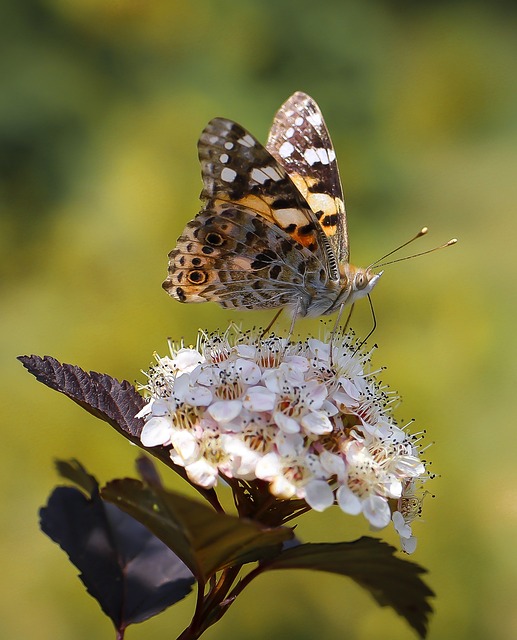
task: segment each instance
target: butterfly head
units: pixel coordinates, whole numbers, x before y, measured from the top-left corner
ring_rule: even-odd
[[[345,300],[347,304],[352,304],[361,298],[369,295],[381,277],[383,272],[375,273],[369,268],[356,267],[349,264],[346,267],[346,271],[344,280],[346,284],[343,288],[343,294],[346,290],[348,293]]]

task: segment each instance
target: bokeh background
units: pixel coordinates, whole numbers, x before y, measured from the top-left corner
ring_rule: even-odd
[[[57,482],[52,459],[77,457],[102,481],[134,473],[135,448],[63,397],[39,385],[14,359],[21,353],[45,354],[117,377],[141,381],[155,350],[165,354],[167,336],[194,342],[197,327],[215,329],[237,319],[245,327],[268,322],[271,314],[226,312],[213,305],[183,306],[168,298],[160,286],[166,272],[167,255],[186,222],[197,212],[200,183],[196,141],[207,120],[218,115],[236,119],[264,141],[275,110],[294,90],[305,90],[319,101],[336,146],[347,199],[353,260],[366,265],[427,224],[432,232],[414,248],[420,251],[458,235],[461,243],[448,250],[388,268],[373,297],[378,321],[376,364],[389,366],[382,378],[404,397],[397,417],[418,419],[414,429],[427,428],[433,471],[441,475],[429,487],[437,497],[425,499],[425,522],[415,525],[420,545],[412,559],[431,569],[427,581],[438,594],[430,639],[509,640],[517,637],[517,557],[514,548],[517,531],[515,290],[517,94],[515,82],[516,12],[513,2],[433,1],[195,0],[19,0],[0,4],[0,73],[1,214],[0,223],[1,307],[2,507],[0,539],[0,636],[6,640],[108,639],[114,633],[93,599],[87,596],[66,556],[38,530],[37,512]],[[368,595],[344,579],[308,572],[271,574],[256,581],[221,622],[205,638],[407,639],[415,636],[393,612],[378,608]],[[346,540],[368,533],[365,521],[331,510],[321,515],[306,515],[299,521],[298,536],[311,541]],[[186,626],[194,601],[190,598],[151,621],[129,629],[127,638],[173,638]],[[354,329],[365,336],[372,322],[365,304],[354,313]],[[299,333],[319,331],[319,321],[299,321]],[[168,486],[188,490],[166,473]],[[397,542],[389,530],[381,537]]]

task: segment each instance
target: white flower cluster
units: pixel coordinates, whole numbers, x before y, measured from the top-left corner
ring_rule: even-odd
[[[192,483],[208,488],[215,486],[219,476],[248,480],[261,479],[268,482],[272,494],[280,499],[301,498],[315,511],[322,511],[336,503],[346,513],[354,515],[362,513],[374,529],[384,528],[393,519],[404,550],[411,554],[417,544],[409,525],[419,514],[422,502],[415,494],[415,487],[426,478],[424,465],[419,458],[414,439],[396,424],[389,411],[398,398],[379,384],[369,369],[369,355],[357,350],[348,336],[334,336],[333,344],[311,338],[296,344],[275,336],[264,339],[231,326],[224,334],[199,335],[197,348],[171,347],[171,357],[157,357],[157,363],[148,373],[147,391],[151,398],[139,415],[147,420],[140,436],[144,446],[171,445],[171,461],[184,467]]]

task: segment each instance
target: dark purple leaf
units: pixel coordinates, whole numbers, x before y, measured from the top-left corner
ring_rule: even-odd
[[[196,501],[189,499],[156,486],[146,486],[137,480],[123,479],[109,482],[101,493],[104,498],[116,504],[144,524],[179,556],[197,577],[199,581],[204,582],[217,571],[229,566],[266,559],[280,552],[282,543],[293,537],[292,529],[284,527],[267,528],[254,522],[219,513]]]
[[[58,487],[53,491],[46,506],[40,510],[40,528],[67,553],[71,561],[80,571],[80,578],[88,591],[99,603],[103,611],[113,622],[117,630],[122,631],[130,624],[144,621],[185,597],[190,591],[195,578],[181,560],[162,542],[140,523],[112,504],[103,502],[98,495],[90,499],[74,487]]]
[[[386,543],[373,538],[363,537],[353,542],[310,544],[303,544],[284,551],[280,555],[264,564],[264,570],[296,568],[318,570],[348,576],[371,593],[381,606],[390,606],[410,624],[422,638],[426,637],[429,616],[433,612],[428,600],[435,595],[419,576],[427,571],[418,565],[395,556],[395,549]]]
[[[76,365],[62,364],[52,357],[48,356],[41,357],[33,355],[17,357],[24,366],[36,379],[52,389],[64,394],[90,413],[107,422],[121,434],[144,450],[139,438],[144,424],[144,419],[134,417],[145,406],[145,400],[137,392],[131,383],[125,380],[121,382],[107,375],[92,371],[88,373]],[[215,492],[190,483],[183,468],[172,463],[169,454],[170,448],[159,446],[145,449],[171,468],[194,487],[215,508],[220,508]]]

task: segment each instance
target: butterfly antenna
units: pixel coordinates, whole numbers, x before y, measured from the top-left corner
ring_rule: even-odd
[[[398,262],[410,259],[431,253],[438,250],[445,248],[454,244],[457,242],[456,237],[439,246],[425,251],[400,258],[391,261],[383,262],[381,261],[397,252],[419,238],[427,234],[428,230],[428,227],[423,227],[418,233],[409,240],[394,249],[372,263],[368,268],[369,269],[374,267],[378,268]]]

